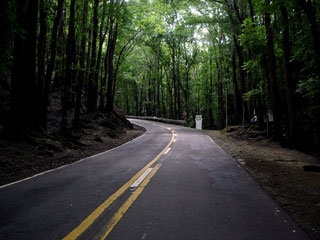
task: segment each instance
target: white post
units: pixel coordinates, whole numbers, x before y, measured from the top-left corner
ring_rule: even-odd
[[[196,123],[196,129],[202,130],[202,115],[196,115],[195,119]]]

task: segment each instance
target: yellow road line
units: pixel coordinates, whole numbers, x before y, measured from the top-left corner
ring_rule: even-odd
[[[102,236],[101,240],[103,240],[107,238],[107,237],[116,225],[121,219],[125,214],[130,207],[135,201],[138,197],[141,194],[152,178],[161,166],[161,164],[157,164],[150,173],[144,180],[140,185],[124,203],[113,216],[110,220],[106,228],[106,233]]]
[[[174,139],[174,135],[173,131],[169,129],[171,131],[172,135],[171,139],[167,146],[152,160],[134,176],[122,186],[99,206],[84,220],[72,231],[66,236],[62,239],[65,240],[74,240],[76,239],[89,228],[100,215],[118,198],[131,186],[136,179],[138,179],[141,174],[142,174],[159,159],[172,143]]]

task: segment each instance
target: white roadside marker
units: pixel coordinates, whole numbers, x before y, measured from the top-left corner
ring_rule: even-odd
[[[168,148],[163,154],[165,155],[168,154],[168,153],[171,149],[172,148]]]
[[[134,181],[130,187],[131,188],[137,188],[140,184],[149,174],[152,170],[154,168],[150,168],[146,169],[146,170],[135,182]]]

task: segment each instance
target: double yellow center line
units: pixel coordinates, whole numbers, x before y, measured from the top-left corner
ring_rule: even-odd
[[[172,135],[171,139],[167,146],[153,159],[144,167],[128,181],[123,185],[114,193],[99,206],[84,220],[72,231],[68,235],[63,238],[63,240],[74,240],[78,238],[82,234],[100,217],[104,211],[126,191],[127,191],[134,182],[149,168],[156,163],[159,159],[167,150],[171,145],[174,140],[175,134],[170,128],[167,129],[171,131]],[[106,239],[106,238],[125,213],[142,192],[156,172],[157,172],[161,165],[162,164],[157,164],[152,170],[148,176],[144,179],[140,185],[131,195],[113,216],[111,220],[108,223],[104,234],[101,239]]]

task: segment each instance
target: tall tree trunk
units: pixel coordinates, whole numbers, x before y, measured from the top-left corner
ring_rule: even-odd
[[[209,129],[213,129],[214,127],[213,109],[213,64],[211,56],[210,55],[209,66],[209,77],[208,75],[209,81],[209,85],[208,102],[209,106],[208,107],[208,125]]]
[[[238,88],[237,74],[236,55],[235,47],[233,47],[232,50],[232,60],[231,58],[232,64],[231,62],[232,68],[232,76],[233,90],[234,106],[235,120],[235,124],[240,124],[241,121],[239,115],[240,117],[241,111],[241,99]]]
[[[147,116],[152,116],[152,111],[153,111],[152,107],[153,101],[153,85],[152,80],[153,80],[151,76],[152,75],[151,73],[150,71],[148,75],[147,78],[147,93],[146,95],[147,99],[146,103],[147,102],[146,108]],[[151,71],[152,67],[151,66],[149,72],[150,70]]]
[[[156,79],[156,110],[155,114],[156,116],[160,116],[161,114],[161,82],[162,78],[161,71],[161,66],[159,58],[157,58],[156,61],[157,64],[156,65],[157,76]]]
[[[36,78],[36,51],[37,27],[38,1],[31,1],[17,0],[17,6],[16,17],[18,26],[22,29],[23,34],[17,34],[14,43],[14,59],[12,71],[11,96],[10,108],[11,114],[11,123],[18,128],[36,129],[41,125],[38,116],[40,110],[39,103],[40,100],[37,89],[38,89]]]
[[[180,43],[178,43],[177,54],[177,62],[176,66],[177,86],[177,108],[176,119],[181,119],[182,114],[181,105],[181,91],[184,91],[183,85],[181,83],[180,68],[181,50]]]
[[[160,117],[164,117],[167,116],[166,106],[165,95],[164,97],[165,93],[163,86],[161,89],[161,97],[162,101],[161,99],[162,105],[162,116]],[[162,67],[161,69],[163,69]]]
[[[137,83],[135,82],[133,82],[133,97],[135,105],[134,107],[135,109],[135,114],[136,116],[140,116],[139,107],[139,88]]]
[[[267,12],[265,15],[265,26],[266,30],[267,46],[267,57],[269,89],[269,90],[271,97],[271,104],[273,112],[274,123],[273,124],[274,135],[275,139],[280,139],[281,133],[280,125],[281,127],[280,118],[280,104],[279,100],[277,84],[276,65],[274,49],[274,45],[273,34],[271,26],[271,17],[270,13]],[[267,0],[268,5],[270,3],[269,0]]]
[[[172,115],[172,119],[176,119],[176,115],[177,97],[176,79],[176,62],[175,49],[176,48],[172,47],[171,59],[172,63],[172,87],[173,93],[172,98],[173,98]]]
[[[114,94],[114,83],[115,79],[114,70],[114,57],[116,44],[118,33],[118,24],[114,22],[114,18],[111,22],[110,27],[108,43],[106,59],[106,71],[108,75],[106,100],[107,98],[106,110],[107,112],[111,112],[113,111],[114,99],[113,92]]]
[[[51,34],[50,53],[49,63],[48,63],[45,77],[44,98],[44,102],[45,100],[48,105],[50,88],[50,83],[52,79],[52,75],[56,60],[57,48],[57,44],[58,28],[62,18],[63,9],[64,1],[66,0],[59,0],[58,3],[56,13],[54,20]]]
[[[86,73],[85,69],[86,59],[87,54],[86,53],[86,47],[88,39],[88,28],[87,24],[88,20],[88,4],[89,0],[84,0],[83,3],[82,25],[82,34],[80,54],[80,74],[79,74],[77,90],[75,111],[74,122],[76,124],[78,124],[80,120],[80,116],[82,100],[83,83],[86,78]]]
[[[290,56],[291,56],[290,46],[289,23],[288,10],[283,6],[280,7],[283,22],[284,24],[284,28],[282,36],[283,36],[282,42],[283,54],[283,75],[286,83],[287,101],[288,118],[289,134],[289,140],[290,142],[295,139],[296,135],[295,110],[294,105],[294,94],[295,90],[294,88],[295,84],[291,74]]]
[[[234,46],[235,53],[237,53],[238,57],[238,64],[236,64],[235,57],[232,52],[232,60],[233,74],[237,74],[236,68],[238,68],[239,79],[240,85],[240,95],[238,89],[238,84],[236,81],[235,75],[233,77],[233,84],[236,84],[233,89],[238,92],[234,96],[235,98],[236,122],[239,123],[240,114],[242,111],[242,123],[247,122],[249,118],[248,115],[247,105],[245,103],[239,95],[243,96],[246,91],[245,76],[243,67],[244,61],[243,51],[241,45],[240,47],[239,41],[237,36],[242,33],[237,32],[235,20],[233,16],[235,12],[241,25],[242,21],[242,15],[240,9],[236,5],[235,1],[233,2],[234,8],[229,1],[225,1],[230,22],[231,29]],[[242,109],[239,108],[242,107]]]
[[[221,69],[221,65],[218,60],[216,60],[216,64],[218,76],[217,82],[218,90],[218,122],[217,120],[218,129],[220,130],[224,128],[224,123],[225,123],[224,119],[224,115],[223,98],[224,100],[223,93],[222,75]]]
[[[184,111],[190,112],[189,111],[189,102],[190,86],[190,72],[191,66],[188,66],[186,70],[186,74],[185,78],[186,82],[186,85],[184,93],[185,99],[185,107]]]
[[[65,76],[66,62],[67,37],[68,38],[67,32],[64,26],[66,26],[67,18],[66,10],[67,9],[63,8],[60,22],[57,35],[57,39],[58,39],[56,47],[56,53],[58,57],[55,58],[54,67],[56,69],[53,80],[52,86],[50,86],[50,91],[55,92],[53,91],[58,91],[62,93],[63,95],[62,89],[64,81]],[[51,81],[51,79],[48,80]]]
[[[98,27],[98,16],[99,0],[95,0],[94,2],[93,13],[93,24],[92,41],[92,45],[91,60],[91,64],[90,71],[91,73],[89,77],[88,94],[88,98],[87,111],[89,112],[93,112],[95,111],[97,107],[98,89],[98,70],[96,64],[97,64],[96,60],[97,52],[97,47]]]
[[[171,80],[170,82],[170,77],[167,71],[165,71],[167,83],[168,89],[167,87],[169,98],[169,118],[173,119],[173,110],[174,112],[173,107],[174,103],[173,96],[173,84]]]
[[[140,90],[140,94],[139,109],[139,115],[137,116],[145,116],[145,113],[143,103],[145,99],[144,98],[144,91],[145,87],[144,85],[145,81],[144,77],[145,79],[144,74],[142,77],[143,79]]]
[[[244,63],[244,59],[242,47],[237,43],[236,46],[236,50],[238,54],[238,66],[240,85],[240,93],[242,97],[246,92],[246,89],[245,74],[243,67]],[[242,124],[248,123],[249,121],[249,113],[247,104],[240,98],[242,100],[240,100],[242,104]]]
[[[45,130],[47,127],[47,113],[48,101],[45,94],[46,93],[45,74],[45,65],[47,45],[47,37],[46,39],[47,31],[47,8],[46,4],[44,0],[40,0],[39,3],[39,15],[40,28],[38,42],[38,86],[39,96],[41,96],[40,106],[41,110],[39,113],[39,120],[41,125]]]
[[[105,0],[103,3],[103,13],[101,22],[100,27],[99,35],[100,37],[98,53],[97,60],[97,66],[96,64],[98,71],[101,67],[101,65],[102,53],[104,44],[106,36],[108,32],[109,26],[109,22],[107,18],[107,24],[103,24],[106,18],[106,15],[107,5]],[[99,97],[99,107],[98,107],[100,111],[103,111],[105,107],[105,98],[106,90],[105,92],[106,84],[106,74],[104,74],[101,78],[100,88]]]
[[[70,108],[72,88],[73,69],[73,65],[75,50],[75,0],[71,0],[70,5],[70,15],[69,19],[68,38],[67,42],[66,59],[66,67],[65,72],[64,87],[62,99],[62,116],[61,129],[63,130],[67,128],[68,122],[68,111]]]

